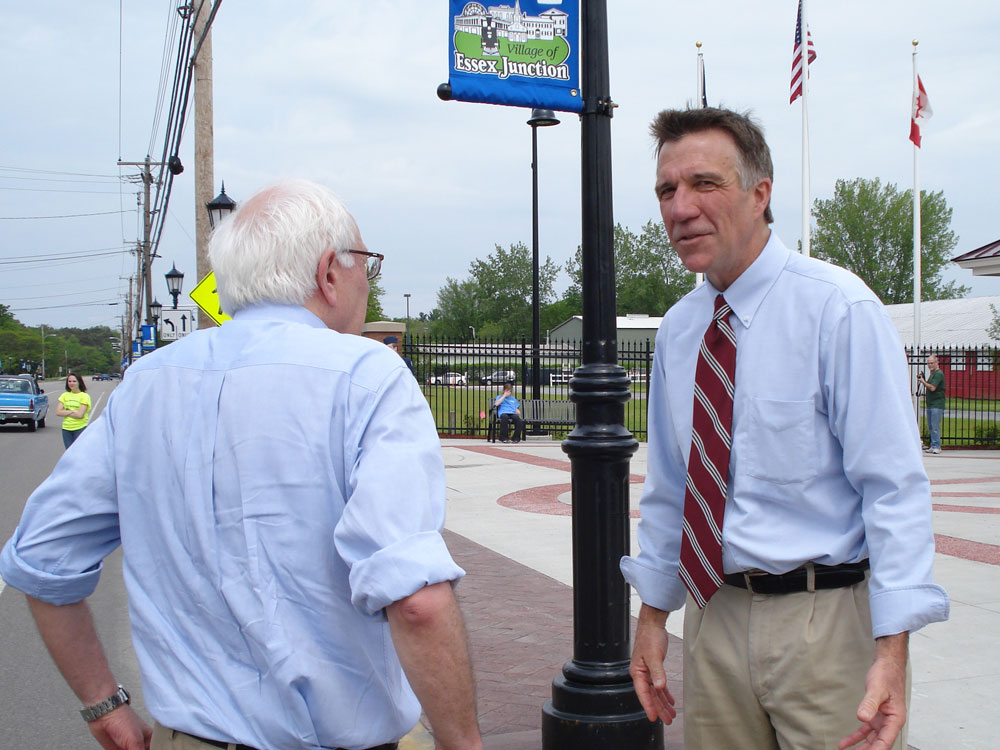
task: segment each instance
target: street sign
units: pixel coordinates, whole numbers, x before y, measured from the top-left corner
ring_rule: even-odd
[[[164,341],[173,341],[181,338],[191,333],[196,327],[194,308],[184,308],[170,309],[164,308],[161,313],[160,332],[160,338]]]
[[[190,293],[189,296],[198,306],[204,312],[219,325],[233,318],[222,311],[221,304],[218,295],[214,272],[209,272]]]

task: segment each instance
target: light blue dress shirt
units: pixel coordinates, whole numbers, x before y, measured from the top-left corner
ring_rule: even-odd
[[[933,541],[929,482],[923,466],[903,347],[880,301],[856,276],[838,267],[788,251],[773,232],[761,255],[725,292],[737,341],[732,454],[723,529],[723,566],[726,574],[756,568],[778,575],[810,561],[830,565],[871,559],[870,598],[874,637],[909,631],[948,617],[948,597],[942,588],[932,583]],[[621,571],[647,605],[670,612],[683,606],[687,594],[678,572],[687,460],[691,443],[693,391],[698,350],[719,292],[707,281],[671,308],[657,333],[649,405],[649,459],[638,525],[639,556],[622,558]]]
[[[0,574],[9,585],[55,605],[81,600],[95,589],[104,557],[121,543],[133,638],[148,710],[163,725],[199,736],[282,750],[329,747],[363,748],[399,739],[417,723],[421,709],[400,668],[382,608],[428,585],[462,577],[440,536],[445,510],[444,468],[434,423],[425,399],[402,359],[384,345],[361,337],[332,332],[303,307],[269,305],[243,310],[219,329],[198,332],[135,362],[106,407],[28,501],[19,527],[0,555]]]

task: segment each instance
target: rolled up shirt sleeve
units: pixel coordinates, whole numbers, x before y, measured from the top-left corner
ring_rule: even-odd
[[[465,573],[453,560],[440,533],[444,524],[446,503],[444,465],[434,423],[427,404],[413,378],[404,367],[390,374],[381,392],[373,399],[370,417],[364,421],[353,466],[348,468],[349,497],[333,537],[339,554],[349,566],[352,604],[371,615],[431,584],[460,579]]]
[[[88,597],[97,586],[102,568],[102,560],[120,544],[114,473],[109,446],[110,422],[103,414],[80,437],[72,450],[65,452],[52,473],[28,499],[19,525],[0,553],[0,574],[6,584],[35,598],[56,605],[73,603]]]

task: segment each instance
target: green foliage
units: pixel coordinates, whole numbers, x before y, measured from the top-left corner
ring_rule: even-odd
[[[8,305],[0,303],[0,328],[9,326],[17,322],[16,321]]]
[[[1000,341],[1000,314],[995,305],[990,304],[990,308],[993,314],[993,318],[986,330],[987,335],[992,339]]]
[[[434,318],[431,328],[434,335],[458,338],[471,338],[470,326],[476,328],[476,337],[513,339],[531,333],[532,267],[531,252],[524,243],[514,243],[507,249],[495,244],[495,251],[484,260],[476,259],[469,266],[469,278],[461,281],[449,277],[438,293],[438,306],[432,314]],[[560,268],[547,256],[539,266],[539,293],[540,309],[554,300],[553,284]]]
[[[370,288],[367,304],[367,308],[365,322],[380,320],[384,320],[384,312],[382,306],[382,299],[385,293],[380,284],[378,279],[369,282]]]
[[[894,184],[882,185],[879,179],[858,178],[853,180],[837,180],[831,200],[814,200],[813,211],[817,226],[812,235],[812,249],[815,256],[850,270],[859,276],[886,305],[913,302],[913,191],[902,191]],[[943,192],[921,192],[921,296],[923,300],[951,299],[965,296],[970,290],[953,282],[944,283],[941,274],[959,240],[950,227],[952,209],[948,207]]]
[[[0,324],[0,369],[5,373],[40,372],[44,356],[46,376],[51,377],[66,373],[67,369],[85,374],[118,371],[119,357],[113,348],[111,339],[117,337],[112,329],[102,326],[85,329],[74,328],[54,329],[46,327],[43,352],[42,328],[28,328],[14,320]]]
[[[694,275],[685,268],[676,253],[672,251],[665,228],[661,222],[649,219],[638,235],[623,225],[617,224],[614,229],[615,270],[617,314],[643,313],[660,317],[685,294],[694,287]],[[572,282],[563,299],[575,305],[576,309],[572,314],[579,314],[582,309],[582,248],[578,247],[575,258],[566,265]]]

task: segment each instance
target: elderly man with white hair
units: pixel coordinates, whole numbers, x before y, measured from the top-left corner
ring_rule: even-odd
[[[81,703],[92,734],[105,749],[140,750],[393,748],[426,711],[439,748],[481,748],[466,634],[451,586],[465,573],[453,561],[442,538],[445,503],[444,469],[435,427],[426,402],[403,361],[385,346],[360,336],[371,280],[378,276],[383,255],[367,251],[352,215],[326,188],[304,181],[288,181],[262,189],[214,232],[209,250],[223,306],[234,318],[218,329],[198,332],[135,362],[100,416],[30,498],[16,532],[0,554],[0,572],[8,585],[25,592],[47,648]],[[85,599],[96,587],[104,558],[119,545],[145,702],[157,725],[152,730],[132,711],[103,654]]]

